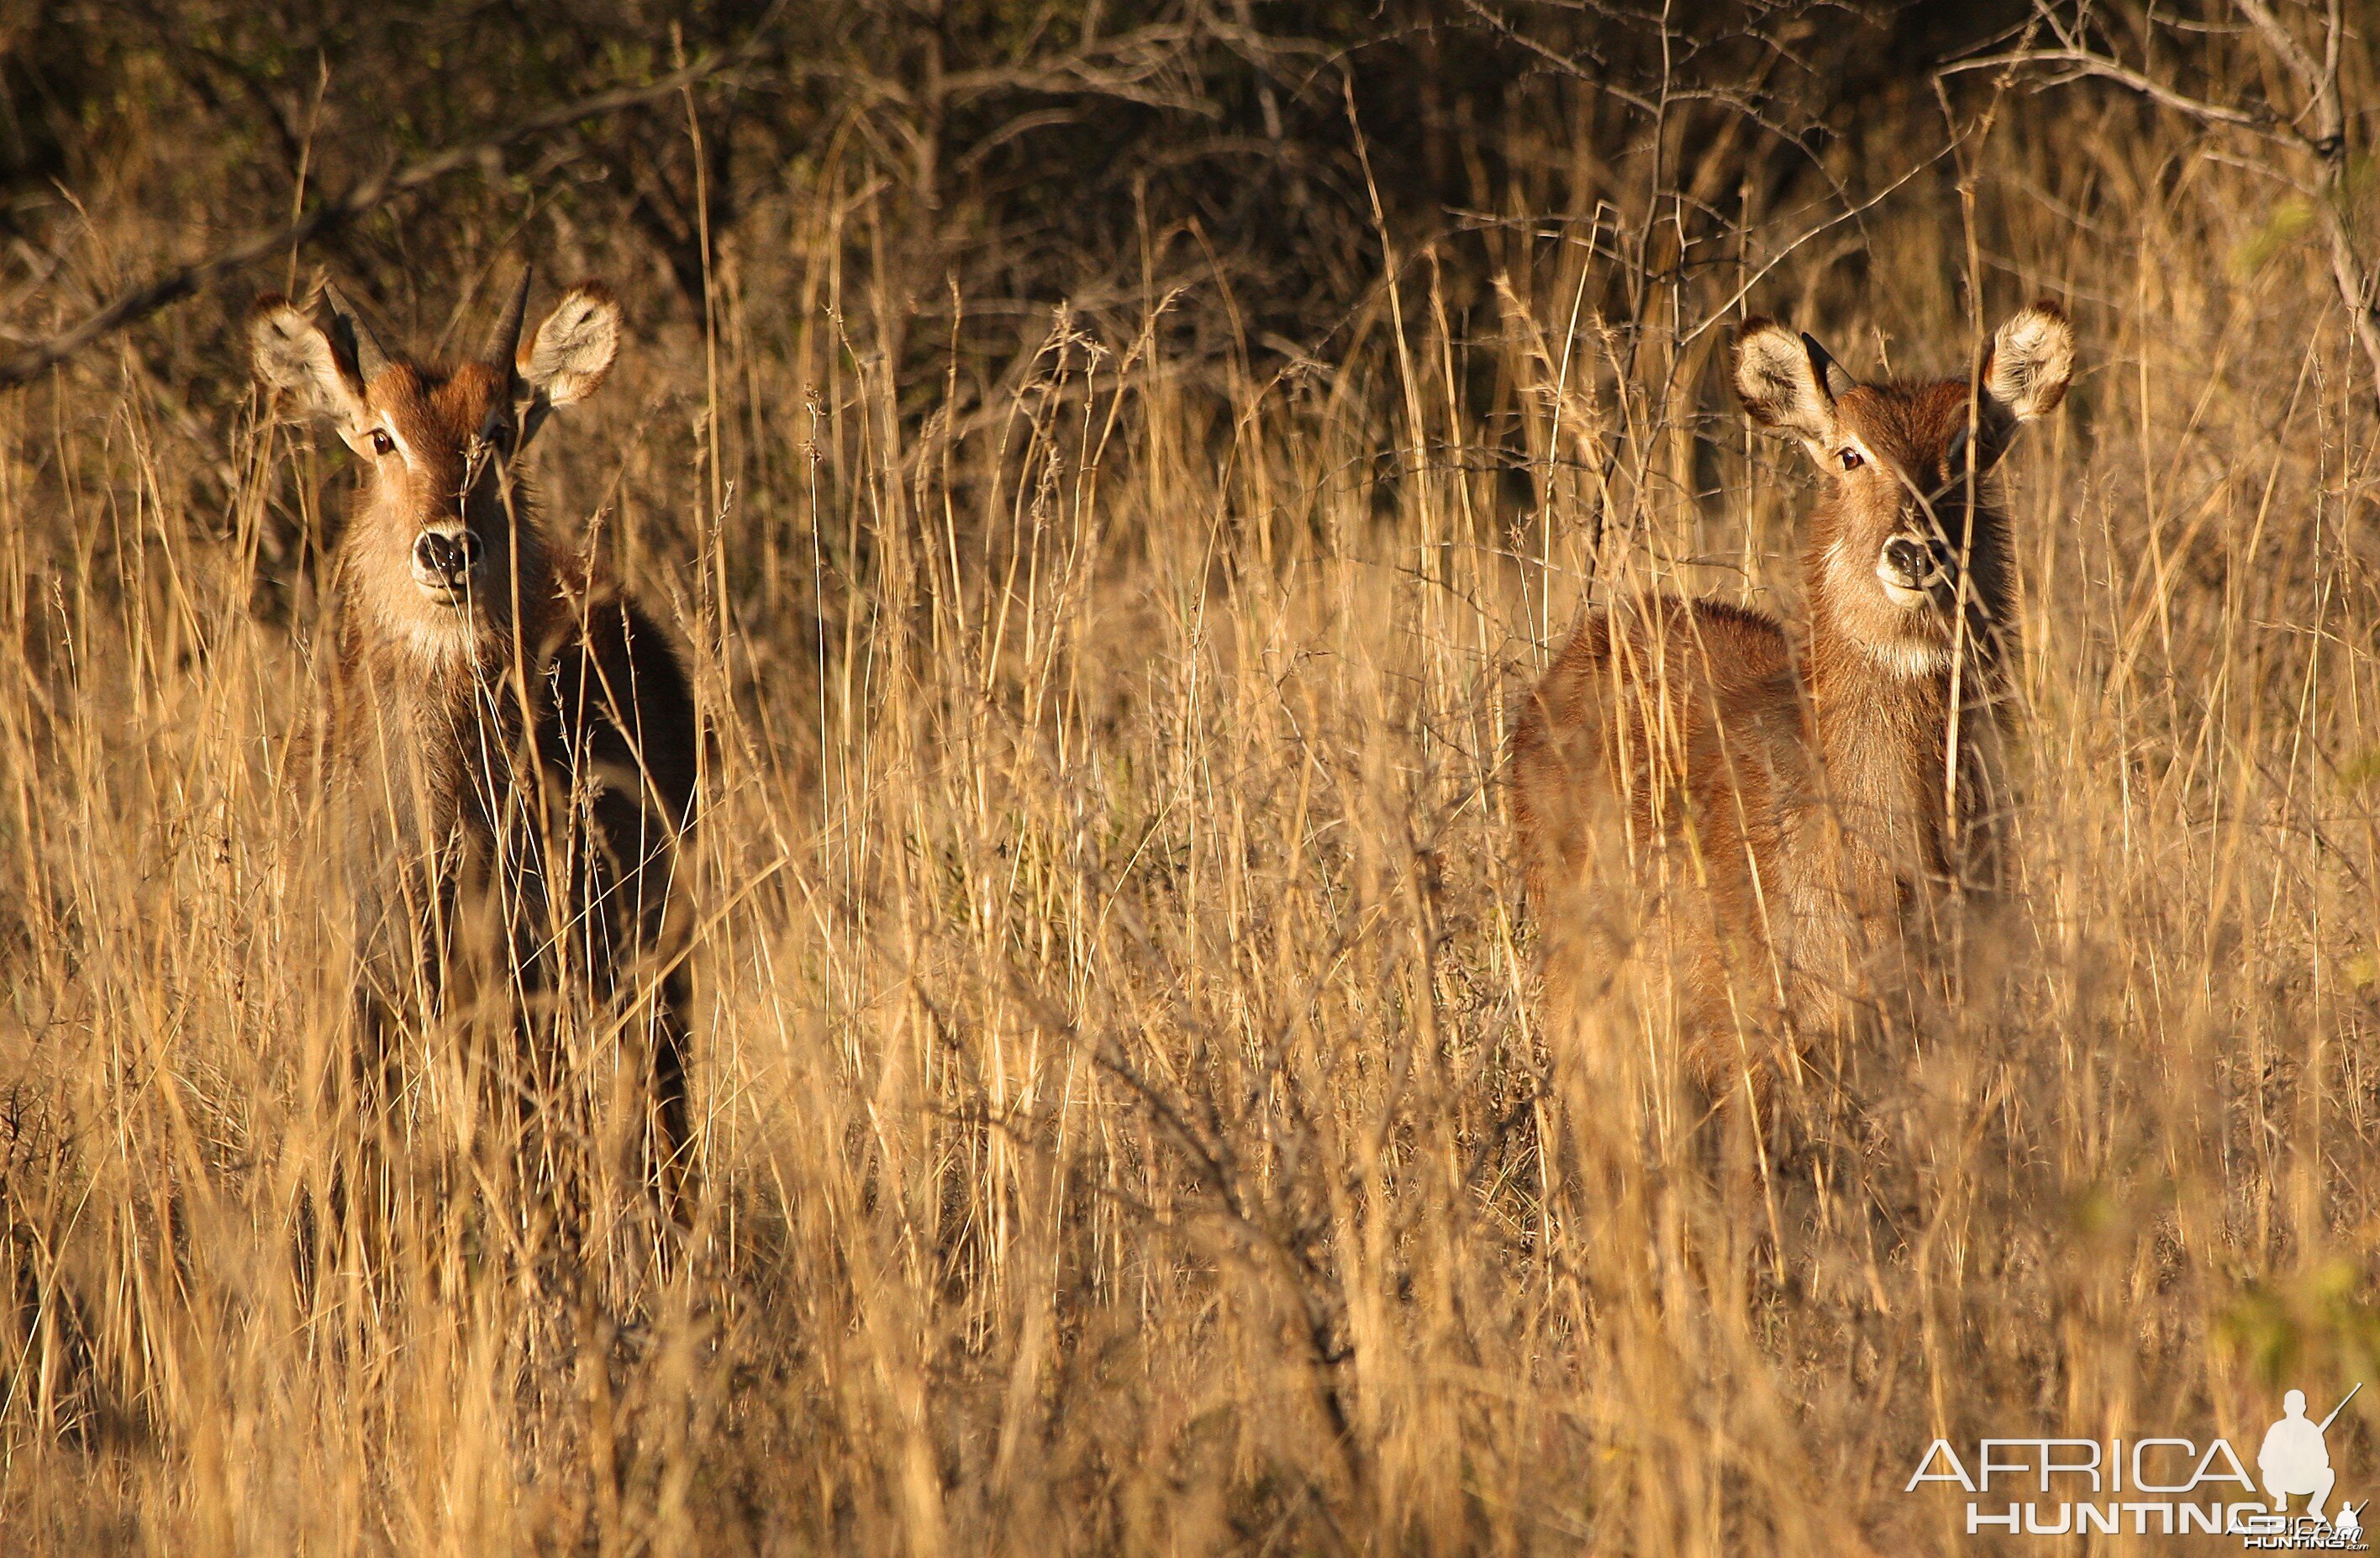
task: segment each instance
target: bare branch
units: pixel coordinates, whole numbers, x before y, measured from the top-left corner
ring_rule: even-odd
[[[1937,74],[1943,76],[1995,67],[2048,64],[2065,66],[2072,72],[2065,80],[2086,77],[2109,79],[2157,103],[2206,123],[2244,129],[2287,144],[2304,145],[2307,138],[2266,116],[2189,96],[2110,57],[2082,49],[2023,50],[1950,62],[1938,67]]]
[[[2323,73],[2294,36],[2262,0],[2235,0],[2239,6],[2311,96],[2320,95]]]
[[[1599,68],[1589,69],[1575,59],[1535,39],[1513,26],[1506,18],[1479,0],[1465,0],[1466,8],[1505,39],[1522,48],[1557,70],[1585,82],[1649,116],[1658,113],[1658,105],[1652,100],[1617,82],[1613,72],[1598,59],[1594,62]]]
[[[2323,228],[2337,289],[2348,311],[2350,330],[2371,366],[2375,396],[2380,396],[2380,287],[2342,205],[2347,156],[2346,119],[2338,73],[2344,27],[2341,0],[2327,0],[2322,60],[2317,61],[2266,0],[2234,0],[2250,25],[2241,34],[2257,37],[2303,94],[2303,102],[2286,123],[2268,111],[2260,112],[2195,97],[2081,44],[2081,30],[2066,29],[2046,0],[2035,0],[2035,11],[2067,46],[2052,49],[2022,48],[1944,65],[1937,77],[1998,67],[2053,66],[2066,73],[2044,85],[2056,85],[2083,78],[2105,79],[2209,126],[2243,130],[2311,154],[2316,161],[2316,176],[2307,189]]]

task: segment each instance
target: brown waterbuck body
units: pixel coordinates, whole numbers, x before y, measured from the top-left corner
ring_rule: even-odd
[[[277,297],[260,301],[249,328],[257,372],[328,420],[360,460],[360,492],[332,560],[335,615],[322,765],[357,896],[374,1045],[395,1013],[431,1017],[493,1002],[520,1041],[518,1100],[527,1119],[541,1106],[557,1066],[554,1014],[574,1007],[598,1037],[619,1035],[643,1119],[640,1171],[674,1212],[683,1217],[689,1142],[684,895],[672,884],[678,842],[694,819],[698,737],[690,685],[665,634],[616,584],[551,546],[537,519],[520,457],[552,409],[584,399],[607,375],[621,342],[621,311],[603,289],[586,284],[566,293],[531,337],[521,336],[530,278],[525,273],[482,359],[446,367],[387,350],[334,288],[325,323]]]
[[[2014,626],[2009,526],[1991,472],[2022,426],[2057,407],[2072,373],[2072,330],[2061,310],[2046,301],[2020,311],[1996,333],[1972,382],[1855,383],[1815,341],[1761,320],[1747,324],[1733,352],[1734,388],[1756,424],[1800,440],[1827,480],[1803,549],[1808,635],[1800,650],[1770,617],[1718,603],[1652,595],[1589,615],[1529,698],[1512,735],[1511,781],[1523,863],[1542,929],[1548,993],[1556,1013],[1572,1011],[1623,956],[1647,953],[1665,974],[1688,1074],[1713,1095],[1763,1085],[1757,1063],[1795,1054],[1855,1012],[1893,965],[1923,954],[1949,905],[1989,890],[1995,877],[2005,676]]]

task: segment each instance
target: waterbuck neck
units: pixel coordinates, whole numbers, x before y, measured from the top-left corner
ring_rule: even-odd
[[[1997,652],[1972,639],[1961,653],[1923,656],[1900,647],[1866,644],[1841,629],[1822,588],[1814,588],[1805,672],[1828,798],[1842,822],[1850,892],[1876,909],[1915,877],[1950,874],[1984,844],[1993,789],[1990,769],[2000,712]]]
[[[410,515],[366,497],[336,559],[341,662],[345,683],[334,718],[347,728],[343,743],[376,800],[419,846],[435,850],[455,834],[484,839],[496,830],[534,757],[524,749],[544,686],[540,661],[560,608],[552,564],[522,502],[506,541],[501,602],[475,602],[468,610],[425,603],[411,578],[394,562],[416,532]]]

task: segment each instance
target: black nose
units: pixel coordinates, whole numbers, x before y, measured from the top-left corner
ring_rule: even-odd
[[[1887,542],[1882,550],[1882,560],[1886,566],[1912,588],[1933,579],[1938,572],[1948,574],[1949,564],[1941,546],[1909,537],[1895,537]]]
[[[478,538],[468,530],[451,533],[436,530],[424,530],[418,538],[414,551],[416,565],[424,571],[452,582],[457,582],[472,569],[480,555],[480,549]]]

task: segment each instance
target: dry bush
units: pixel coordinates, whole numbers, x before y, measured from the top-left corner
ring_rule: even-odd
[[[538,462],[551,521],[614,558],[686,643],[712,737],[689,870],[699,918],[701,1217],[676,1250],[604,1165],[623,1123],[604,1035],[573,1031],[572,1170],[539,1193],[483,1098],[484,1025],[419,1034],[398,1138],[372,1155],[341,1079],[354,1023],[317,809],[292,761],[324,647],[317,590],[346,461],[240,397],[227,335],[168,317],[0,401],[0,1525],[13,1552],[1913,1552],[1960,1547],[1957,1503],[1901,1491],[1927,1440],[2206,1422],[2252,1443],[2281,1381],[2332,1397],[2380,1367],[2370,1252],[2380,1174],[2380,686],[2370,386],[2322,254],[2253,167],[2120,96],[1904,93],[1803,156],[1849,203],[1769,200],[1739,143],[1688,215],[1681,129],[1620,138],[1553,72],[1535,118],[1484,128],[1506,174],[1452,234],[1383,224],[1342,326],[1295,354],[1233,343],[1228,289],[1160,286],[1196,234],[1157,231],[1099,277],[1100,310],[1037,306],[1013,359],[933,351],[865,253],[871,196],[856,169],[743,211],[737,246],[691,310],[624,232],[580,231],[564,262],[618,274],[638,329],[606,395],[545,434]],[[2084,344],[2070,408],[2012,456],[2024,595],[2011,944],[1964,994],[1827,1057],[1750,1173],[1711,1151],[1657,1002],[1621,986],[1560,1031],[1541,1028],[1498,773],[1508,713],[1584,601],[1657,583],[1793,611],[1801,468],[1742,427],[1714,369],[1730,321],[1756,307],[1818,328],[1859,373],[1962,371],[1982,323],[2040,293],[2067,301]],[[64,262],[93,293],[156,252],[171,148],[140,140]],[[2370,1474],[2371,1392],[2331,1435],[2338,1464]],[[493,262],[504,231],[470,225],[439,239]],[[933,293],[943,339],[972,318],[965,288]],[[375,1225],[323,1211],[369,1178]]]

